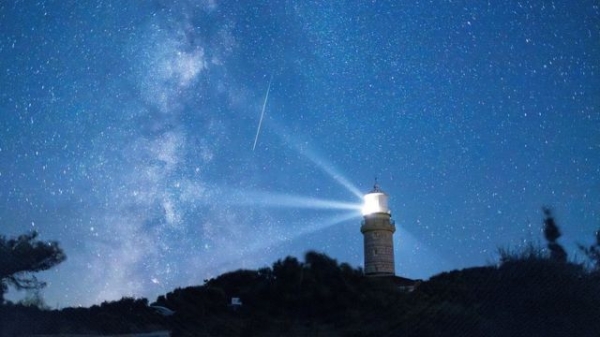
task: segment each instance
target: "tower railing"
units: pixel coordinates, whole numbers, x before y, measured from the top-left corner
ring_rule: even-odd
[[[390,226],[391,225],[395,227],[395,220],[393,219],[389,219]],[[361,222],[361,226],[364,226],[366,224],[366,220],[362,220]]]

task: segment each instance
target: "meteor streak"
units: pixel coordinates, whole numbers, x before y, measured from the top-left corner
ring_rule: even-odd
[[[256,146],[261,127],[264,116],[265,111],[269,93],[271,84],[273,77],[272,75],[271,77],[268,86],[267,90],[263,104],[261,113],[257,130],[255,137],[254,142],[252,149],[252,151],[254,151]]]

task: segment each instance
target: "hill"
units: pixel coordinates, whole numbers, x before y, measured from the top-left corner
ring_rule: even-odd
[[[154,304],[176,311],[173,316],[163,316],[149,306],[146,299],[125,298],[115,302],[107,302],[87,308],[67,308],[60,310],[46,310],[18,305],[6,305],[0,308],[1,336],[21,336],[35,334],[113,334],[138,333],[168,329],[176,336],[456,336],[598,336],[600,325],[600,274],[573,263],[555,261],[536,254],[505,259],[499,265],[464,269],[439,274],[422,283],[412,292],[401,290],[390,280],[364,277],[362,271],[317,252],[307,252],[303,262],[291,256],[277,261],[270,267],[257,270],[240,270],[224,274],[199,286],[176,289],[158,298]],[[236,308],[230,306],[232,296],[239,298],[243,305]]]

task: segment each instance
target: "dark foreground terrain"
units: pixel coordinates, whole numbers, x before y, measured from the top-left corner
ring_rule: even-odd
[[[556,261],[533,253],[504,259],[496,266],[478,267],[444,273],[423,282],[412,292],[407,292],[388,280],[364,278],[361,270],[342,264],[322,254],[309,251],[302,262],[291,256],[276,262],[271,267],[254,270],[241,270],[224,274],[199,286],[177,289],[157,299],[152,305],[163,306],[176,312],[170,316],[163,316],[149,306],[148,300],[127,298],[86,308],[67,308],[60,310],[46,310],[33,306],[6,304],[0,308],[0,336],[23,336],[35,334],[114,334],[139,333],[160,330],[170,330],[174,336],[473,336],[600,336],[600,274],[573,263]],[[243,304],[236,309],[230,305],[232,297],[238,297]]]

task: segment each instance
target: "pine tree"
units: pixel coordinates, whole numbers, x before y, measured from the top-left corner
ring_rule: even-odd
[[[32,274],[36,272],[47,270],[64,261],[67,257],[59,246],[57,242],[45,242],[36,240],[39,233],[33,231],[19,236],[16,238],[8,239],[4,236],[0,236],[0,305],[3,301],[3,295],[8,290],[8,286],[12,286],[18,289],[39,289],[45,286],[45,283],[40,281]]]
[[[544,216],[544,226],[543,230],[545,238],[548,242],[547,246],[550,252],[550,259],[554,261],[563,263],[567,261],[567,253],[561,245],[557,243],[558,238],[562,235],[553,217],[552,212],[549,208],[543,208]]]

